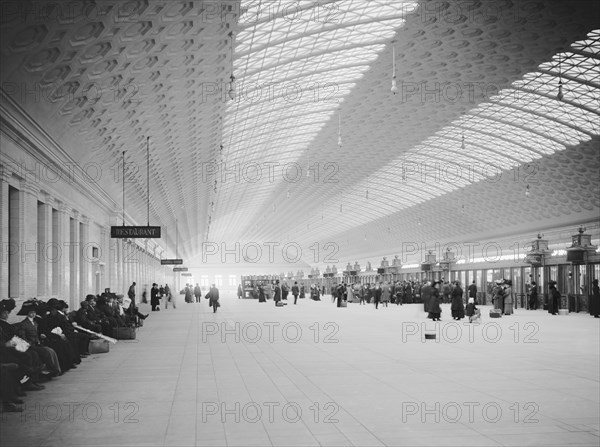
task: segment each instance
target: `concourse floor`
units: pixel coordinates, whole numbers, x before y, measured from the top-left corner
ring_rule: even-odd
[[[46,383],[46,390],[27,393],[24,413],[2,413],[0,440],[1,446],[385,446],[596,446],[600,445],[599,334],[600,320],[583,313],[554,317],[546,312],[517,309],[513,315],[491,320],[484,305],[480,325],[452,321],[449,305],[443,305],[442,321],[437,325],[426,318],[421,304],[376,308],[352,303],[346,308],[336,308],[326,296],[320,303],[305,299],[277,309],[274,304],[224,297],[221,308],[214,315],[206,300],[196,305],[179,302],[177,308],[152,313],[134,341],[119,341],[108,353],[89,356],[77,369]],[[425,339],[425,333],[435,335],[436,339]]]

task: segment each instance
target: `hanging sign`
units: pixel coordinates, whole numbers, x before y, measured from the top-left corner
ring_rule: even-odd
[[[181,259],[162,259],[161,261],[161,265],[179,265],[183,264],[183,260]]]
[[[111,226],[111,238],[161,238],[161,226]]]

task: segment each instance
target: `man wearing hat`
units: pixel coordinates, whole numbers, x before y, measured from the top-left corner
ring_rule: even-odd
[[[151,301],[152,311],[159,311],[160,309],[160,304],[159,291],[158,284],[154,283],[152,284],[151,293]]]
[[[83,301],[80,303],[80,307],[76,314],[75,321],[76,319],[77,324],[81,326],[86,329],[90,330],[97,333],[101,333],[102,329],[101,325],[96,322],[96,318],[94,313],[90,311],[89,306],[89,301]]]
[[[26,341],[30,344],[30,349],[37,353],[42,362],[45,363],[50,376],[54,376],[62,374],[62,372],[57,354],[52,348],[42,345],[39,335],[38,328],[38,324],[36,320],[37,310],[42,307],[36,299],[30,300],[24,302],[21,309],[16,315],[26,315],[25,319],[15,325],[16,332],[18,336]]]
[[[24,390],[39,390],[44,389],[44,386],[37,384],[42,367],[42,363],[38,354],[33,350],[29,349],[24,352],[19,351],[15,348],[16,344],[14,340],[16,333],[16,328],[7,321],[10,313],[16,306],[14,299],[5,299],[0,302],[0,364],[16,364],[22,370],[19,379],[26,374],[31,379],[23,384]]]

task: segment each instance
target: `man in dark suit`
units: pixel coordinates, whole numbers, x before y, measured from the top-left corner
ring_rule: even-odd
[[[299,293],[299,289],[297,281],[296,281],[292,287],[291,292],[292,290],[292,294],[294,297],[294,304],[297,304],[297,301]]]
[[[209,302],[213,309],[213,313],[216,313],[217,309],[218,306],[219,308],[219,291],[215,284],[212,284],[210,289],[208,293],[209,301]]]

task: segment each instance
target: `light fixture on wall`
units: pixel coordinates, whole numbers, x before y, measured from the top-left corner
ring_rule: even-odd
[[[558,58],[558,64],[559,78],[558,89],[557,100],[562,101],[564,97],[563,90],[562,74],[561,65],[561,56],[559,53]]]
[[[231,69],[230,84],[229,88],[228,95],[231,100],[235,100],[235,77],[233,73],[234,57],[233,59],[234,53],[234,36],[233,32],[230,32],[229,35],[231,43]]]
[[[338,146],[341,150],[342,146],[342,142],[341,127],[341,110],[340,108],[338,115]]]
[[[396,70],[395,51],[395,47],[394,45],[395,41],[392,42],[393,48],[392,46],[393,52],[393,65],[392,72],[393,70],[392,77],[392,84],[391,91],[395,96],[398,91],[397,83],[396,78]]]

